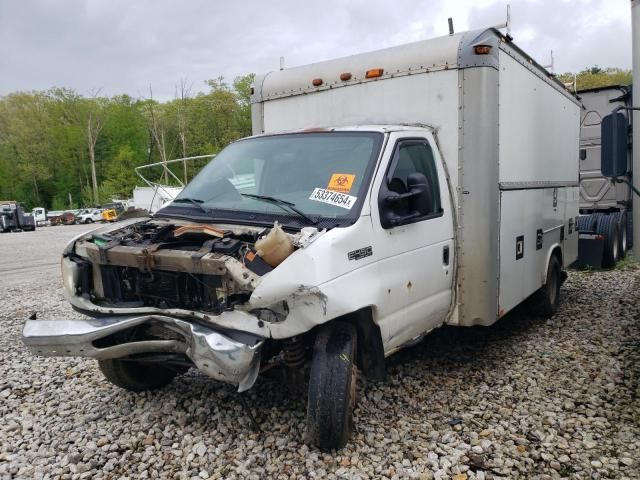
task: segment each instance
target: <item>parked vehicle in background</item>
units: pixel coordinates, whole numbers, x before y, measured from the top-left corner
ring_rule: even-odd
[[[38,227],[47,225],[48,222],[46,209],[42,207],[37,207],[33,209],[32,210],[32,214],[36,223]]]
[[[76,217],[76,223],[82,223],[86,224],[91,223],[103,221],[102,210],[97,208],[92,209],[85,209],[81,211]]]
[[[21,231],[34,231],[36,228],[36,223],[32,213],[25,213],[24,207],[21,203],[14,201],[0,201],[0,232]]]
[[[624,258],[633,241],[632,228],[632,214],[633,194],[627,182],[631,181],[632,154],[630,136],[626,143],[630,147],[626,150],[627,164],[623,175],[615,180],[604,176],[601,171],[601,129],[602,119],[616,108],[631,106],[631,88],[619,85],[580,90],[578,94],[583,104],[581,111],[580,154],[580,216],[578,220],[578,229],[581,233],[578,266],[613,267],[620,259]],[[622,109],[620,113],[629,122],[629,113]]]
[[[565,267],[577,258],[579,103],[575,96],[500,31],[487,28],[270,73],[257,77],[251,93],[253,136],[229,145],[153,218],[136,219],[93,231],[71,242],[63,252],[62,269],[66,298],[91,320],[27,320],[22,338],[35,354],[95,357],[107,381],[136,392],[161,387],[190,366],[246,392],[261,372],[278,366],[286,370],[285,378],[302,386],[308,369],[307,439],[323,449],[343,447],[350,435],[358,374],[377,380],[385,377],[385,358],[445,324],[457,326],[491,325],[525,301],[542,316],[552,316],[558,307]]]
[[[105,210],[101,212],[101,220],[107,222],[112,222],[116,220],[118,215],[116,209],[110,209],[105,209]]]
[[[47,213],[47,217],[51,225],[72,225],[76,223],[76,214],[72,211],[54,211]]]

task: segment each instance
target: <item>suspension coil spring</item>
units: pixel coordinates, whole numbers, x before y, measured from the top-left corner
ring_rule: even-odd
[[[292,338],[283,340],[283,346],[284,360],[287,367],[294,369],[302,368],[305,362],[306,353],[305,350],[305,345],[300,337],[292,337]]]

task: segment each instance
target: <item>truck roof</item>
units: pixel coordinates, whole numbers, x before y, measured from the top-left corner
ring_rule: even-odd
[[[498,51],[502,50],[519,59],[520,63],[557,89],[575,100],[575,95],[550,73],[498,30],[494,28],[489,28],[443,36],[383,49],[271,72],[256,77],[253,87],[252,104],[280,98],[293,96],[389,78],[445,70],[482,66],[498,68]],[[475,48],[480,46],[490,46],[488,53],[481,55],[475,54]],[[379,75],[368,77],[367,72],[371,70],[380,70]]]
[[[302,129],[298,129],[270,132],[249,137],[254,138],[269,136],[297,133],[331,132],[349,131],[372,132],[387,133],[397,131],[412,131],[418,129],[425,129],[432,132],[435,130],[432,126],[420,124],[383,124],[371,124],[367,125],[357,125],[335,126],[318,127]]]

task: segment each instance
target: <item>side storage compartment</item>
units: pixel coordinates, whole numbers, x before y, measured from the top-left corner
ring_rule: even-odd
[[[501,191],[500,212],[501,216],[500,229],[500,270],[499,293],[499,315],[502,316],[540,289],[546,282],[548,265],[551,253],[558,247],[562,253],[562,265],[574,261],[577,250],[578,233],[575,229],[573,217],[565,217],[566,213],[577,200],[577,187],[567,187],[565,188],[551,188],[508,190]]]

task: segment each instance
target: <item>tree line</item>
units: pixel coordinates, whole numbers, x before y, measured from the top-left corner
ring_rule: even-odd
[[[251,134],[250,90],[254,75],[237,77],[229,86],[222,77],[205,81],[207,91],[192,92],[192,88],[182,80],[177,86],[174,99],[162,102],[153,99],[152,91],[147,99],[136,99],[126,95],[103,97],[97,92],[84,96],[70,89],[54,88],[46,91],[18,92],[0,97],[0,200],[18,200],[30,207],[40,206],[57,210],[108,203],[113,198],[130,198],[133,188],[142,183],[133,170],[136,166],[178,158],[216,153],[232,141]],[[631,70],[593,66],[578,73],[575,77],[578,89],[618,84],[631,84]],[[190,178],[205,161],[194,162],[185,173],[179,164],[171,168],[177,176]],[[565,83],[574,82],[574,74],[567,73],[557,76]]]
[[[153,99],[152,91],[147,99],[136,99],[126,95],[105,97],[96,92],[86,96],[65,88],[55,88],[45,91],[19,92],[0,97],[0,200],[19,200],[31,208],[37,206],[57,210],[104,204],[115,198],[130,198],[134,187],[143,184],[133,170],[136,166],[178,158],[216,153],[232,141],[251,134],[250,105],[249,98],[253,74],[236,78],[229,86],[222,77],[205,81],[207,91],[192,92],[192,87],[182,80],[177,86],[174,99],[163,102]],[[192,176],[200,165],[190,165],[188,172],[180,164],[172,167],[179,178]]]

